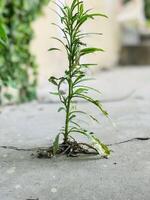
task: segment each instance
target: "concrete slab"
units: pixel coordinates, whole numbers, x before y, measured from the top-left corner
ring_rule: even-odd
[[[89,108],[89,104],[84,104],[80,102],[78,106],[83,110],[94,113],[100,120],[100,125],[89,123],[88,128],[95,131],[98,136],[107,144],[114,143],[110,148],[114,151],[108,160],[100,159],[99,156],[84,156],[76,158],[72,158],[60,157],[49,160],[40,160],[31,156],[29,151],[18,151],[0,148],[0,200],[25,200],[29,199],[50,200],[103,200],[150,200],[150,194],[150,140],[135,140],[117,145],[115,143],[138,137],[150,137],[150,103],[149,98],[150,76],[150,68],[140,70],[135,68],[133,69],[126,69],[122,75],[117,70],[114,72],[105,72],[103,76],[97,77],[97,82],[94,84],[99,88],[107,89],[107,92],[112,94],[111,98],[117,98],[122,95],[124,91],[120,88],[126,88],[127,93],[136,86],[136,92],[123,100],[112,101],[107,101],[104,105],[109,112],[111,117],[116,125],[115,129],[107,119],[106,119],[93,108]],[[57,113],[58,104],[41,103],[33,102],[34,103],[15,106],[9,106],[1,108],[0,121],[0,146],[14,146],[27,149],[32,147],[49,146],[52,140],[64,122],[64,117],[63,113]],[[129,74],[134,76],[134,80],[129,80]],[[117,82],[117,77],[119,77],[120,82]],[[116,84],[118,87],[114,89]],[[111,77],[108,81],[108,76]],[[76,137],[80,140],[79,136]],[[81,117],[78,119],[81,121]]]

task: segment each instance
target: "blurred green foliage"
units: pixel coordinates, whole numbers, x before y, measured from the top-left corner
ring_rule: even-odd
[[[7,41],[7,37],[6,32],[4,28],[2,23],[0,23],[0,46],[4,46],[2,47],[6,46]]]
[[[31,24],[42,11],[42,7],[47,4],[48,4],[49,0],[6,0],[0,0],[0,24],[4,24],[0,26],[1,43],[0,44],[0,87],[15,87],[19,92],[19,102],[23,102],[32,100],[36,98],[37,74],[37,65],[35,61],[35,57],[30,53],[30,43],[33,37],[33,32]],[[8,39],[6,47],[2,46],[3,40],[4,42],[7,34]],[[4,32],[4,28],[6,31],[6,34]]]
[[[126,3],[130,1],[131,0],[123,0],[124,3]]]
[[[145,15],[148,20],[150,20],[150,0],[145,0]]]

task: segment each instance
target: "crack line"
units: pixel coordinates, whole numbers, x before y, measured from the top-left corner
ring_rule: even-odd
[[[26,148],[20,148],[13,146],[0,146],[1,149],[7,149],[19,151],[31,151],[44,150],[48,150],[46,149],[50,147],[40,147]],[[145,141],[150,140],[150,137],[137,137],[127,140],[125,140],[123,141],[110,144],[107,144],[107,146],[111,146],[118,145],[130,142],[137,141],[135,140],[140,141]]]
[[[150,140],[150,137],[137,137],[127,140],[125,140],[123,141],[110,144],[107,144],[107,146],[112,146],[126,143],[136,141],[136,140],[139,141],[145,141]]]

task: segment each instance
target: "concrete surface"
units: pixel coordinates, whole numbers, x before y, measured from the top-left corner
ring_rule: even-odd
[[[90,122],[89,125],[84,125],[95,131],[102,141],[108,144],[113,143],[111,147],[113,151],[109,159],[101,159],[97,156],[84,156],[76,158],[59,157],[48,160],[42,160],[34,158],[30,155],[33,152],[25,151],[18,151],[0,148],[0,200],[25,200],[29,199],[38,200],[150,200],[150,140],[140,141],[142,140],[135,140],[117,145],[115,143],[138,137],[150,137],[150,68],[133,68],[117,69],[114,71],[102,72],[93,84],[105,94],[101,97],[104,101],[104,107],[108,110],[113,121],[116,125],[115,129],[110,122],[97,112],[94,108],[90,108],[88,104],[78,103],[82,110],[86,110],[91,113],[100,118],[101,124],[99,125]],[[63,113],[59,114],[56,110],[60,105],[52,103],[42,103],[32,102],[34,103],[15,106],[9,106],[1,108],[0,121],[0,146],[13,146],[27,149],[32,147],[47,146],[49,145],[59,129],[63,125],[64,121]]]

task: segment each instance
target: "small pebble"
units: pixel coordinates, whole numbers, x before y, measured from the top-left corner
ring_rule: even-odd
[[[15,185],[15,189],[21,189],[22,188],[21,185]]]
[[[106,168],[107,166],[108,165],[104,165],[102,166]]]
[[[57,189],[56,188],[52,188],[51,191],[52,193],[56,193],[57,191]]]

